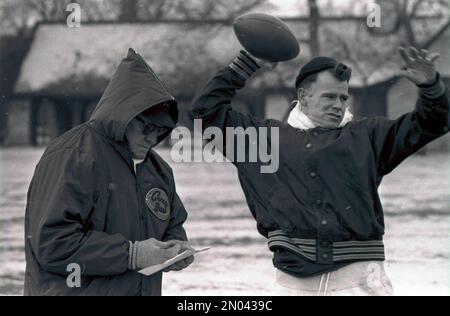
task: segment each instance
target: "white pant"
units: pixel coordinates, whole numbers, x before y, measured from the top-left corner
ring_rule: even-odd
[[[283,296],[393,296],[393,290],[392,285],[385,271],[383,261],[367,261],[354,263],[332,272],[325,273],[321,275],[305,278],[296,278],[277,269],[276,274],[276,282],[278,285],[278,295]]]

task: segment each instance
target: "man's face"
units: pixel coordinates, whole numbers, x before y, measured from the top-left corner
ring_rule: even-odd
[[[138,117],[132,120],[128,126],[126,130],[125,135],[129,145],[130,150],[134,159],[144,159],[151,148],[152,148],[158,144],[158,137],[166,133],[168,128],[160,127],[154,125],[146,123],[142,116],[138,116]]]
[[[347,107],[346,102],[349,96],[348,92],[349,86],[347,81],[340,81],[328,72],[322,72],[318,74],[316,82],[314,82],[305,90],[301,90],[299,97],[302,107],[302,111],[318,126],[325,128],[337,128],[342,121]]]

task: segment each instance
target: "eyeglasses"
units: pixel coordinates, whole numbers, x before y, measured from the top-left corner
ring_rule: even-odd
[[[149,122],[144,116],[140,115],[139,114],[136,118],[144,125],[143,132],[144,135],[148,135],[151,133],[155,132],[155,131],[161,134],[167,131],[167,128],[163,127],[160,127]]]

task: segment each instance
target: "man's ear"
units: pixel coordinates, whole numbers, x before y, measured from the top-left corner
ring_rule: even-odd
[[[303,106],[307,103],[305,101],[306,93],[306,92],[304,88],[299,88],[297,92],[298,94],[298,99],[300,103],[301,106]]]

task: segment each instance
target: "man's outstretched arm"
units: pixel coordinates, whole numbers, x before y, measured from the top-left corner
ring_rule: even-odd
[[[420,95],[414,111],[405,114],[395,120],[380,118],[369,120],[370,135],[374,152],[376,158],[378,171],[381,176],[388,174],[406,158],[430,142],[447,133],[450,127],[449,94],[433,64],[439,56],[438,54],[429,54],[426,50],[419,51],[411,47],[406,51],[400,47],[400,52],[406,65],[402,68],[400,75],[406,77],[418,86]]]

